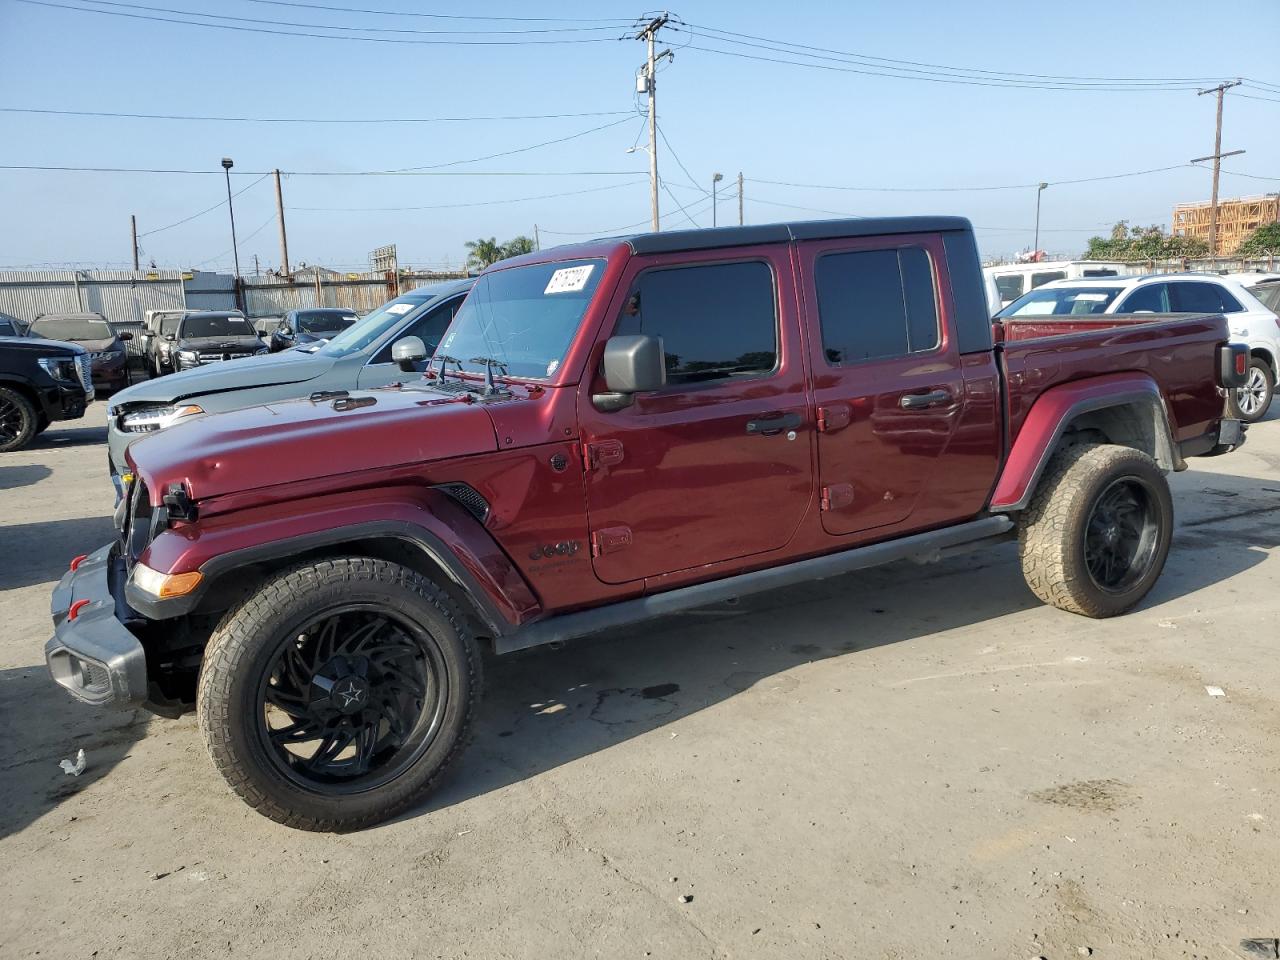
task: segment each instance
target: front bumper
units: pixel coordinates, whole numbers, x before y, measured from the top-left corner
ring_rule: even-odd
[[[45,647],[46,659],[52,678],[77,699],[93,705],[123,708],[141,706],[147,698],[147,667],[144,647],[120,619],[129,612],[118,608],[111,584],[121,582],[124,575],[123,561],[114,554],[114,545],[108,544],[87,557],[77,567],[64,575],[52,595],[51,610],[56,631]],[[69,617],[70,608],[80,601],[89,601],[79,607],[74,620]]]

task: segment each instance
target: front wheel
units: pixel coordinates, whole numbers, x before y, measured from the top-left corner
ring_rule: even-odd
[[[27,397],[15,390],[7,387],[0,387],[0,452],[9,452],[22,449],[32,441],[38,432],[39,415],[35,407]]]
[[[346,557],[315,562],[280,573],[224,618],[208,643],[200,676],[197,709],[200,726],[215,765],[238,796],[267,817],[296,828],[321,831],[349,830],[371,825],[403,811],[429,791],[465,745],[481,692],[481,653],[454,604],[440,587],[408,568],[373,558]]]
[[[1019,551],[1026,583],[1040,600],[1071,612],[1094,618],[1110,617],[1126,612],[1142,600],[1160,576],[1170,548],[1173,528],[1173,504],[1166,477],[1149,455],[1131,448],[1105,444],[1082,444],[1060,451],[1051,462],[1019,524]]]
[[[1275,377],[1267,363],[1260,358],[1252,358],[1245,384],[1229,392],[1228,408],[1231,415],[1250,423],[1257,422],[1265,416],[1271,403],[1275,387]]]

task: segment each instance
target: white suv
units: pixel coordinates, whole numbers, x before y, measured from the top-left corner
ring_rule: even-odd
[[[1233,341],[1247,343],[1252,360],[1247,383],[1229,394],[1228,405],[1232,415],[1251,423],[1265,417],[1275,391],[1280,355],[1280,319],[1238,281],[1209,274],[1166,274],[1146,276],[1053,281],[1031,291],[1001,310],[997,317],[1060,316],[1130,313],[1221,313],[1227,317]]]

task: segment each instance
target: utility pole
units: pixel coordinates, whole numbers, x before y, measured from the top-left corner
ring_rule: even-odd
[[[718,172],[714,172],[712,179],[712,198],[713,228],[717,226],[717,201],[716,197],[717,191],[717,184],[723,180],[723,175]]]
[[[737,178],[738,194],[738,222],[740,226],[744,225],[744,182],[743,173],[740,171]]]
[[[233,254],[236,280],[240,280],[240,270],[238,260],[238,250],[235,231],[234,214],[230,181],[230,171],[234,166],[232,158],[223,157],[221,163],[225,172],[233,247]]]
[[[1040,220],[1041,198],[1042,192],[1050,185],[1046,182],[1040,182],[1038,185],[1036,205],[1035,236],[1032,254],[1038,259]]]
[[[253,256],[254,262],[254,276],[256,277],[260,276],[259,263],[259,258],[256,252]]]
[[[539,227],[535,222],[534,227],[534,242],[535,250],[541,250],[540,246]]]
[[[137,232],[136,215],[131,215],[132,253],[133,269],[136,274],[139,270],[139,253]]]
[[[1210,159],[1214,160],[1212,182],[1209,237],[1209,258],[1216,258],[1217,252],[1218,203],[1220,169],[1220,162],[1223,157],[1243,154],[1244,150],[1233,151],[1223,154],[1221,147],[1221,138],[1224,94],[1227,89],[1240,85],[1240,80],[1220,84],[1216,87],[1199,91],[1198,95],[1217,93],[1214,155],[1210,157],[1199,158],[1190,162],[1195,163]]]
[[[282,272],[286,278],[290,275],[287,240],[280,172],[277,168],[274,173],[276,201],[280,235]]]
[[[648,100],[649,155],[650,165],[652,230],[656,232],[660,229],[659,216],[659,189],[657,155],[656,102],[656,63],[664,56],[673,58],[673,54],[668,50],[655,57],[655,42],[658,31],[669,21],[665,13],[653,19],[637,34],[636,38],[647,42],[647,63],[645,75],[645,84]]]

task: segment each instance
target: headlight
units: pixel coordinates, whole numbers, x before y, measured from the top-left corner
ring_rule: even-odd
[[[201,406],[194,404],[182,404],[157,407],[145,407],[124,413],[120,420],[120,429],[125,432],[153,432],[167,428],[184,418],[205,413]]]
[[[69,381],[74,381],[78,379],[76,368],[76,361],[74,357],[44,357],[37,360],[39,364],[54,380]]]
[[[183,350],[178,352],[177,356],[180,361],[188,363],[198,363],[199,359],[198,354],[194,351]]]
[[[269,347],[263,347],[255,351],[253,355],[264,355],[270,353]]]
[[[130,579],[134,586],[142,592],[156,599],[163,599],[187,595],[197,587],[202,579],[202,574],[198,571],[175,574],[165,574],[151,568],[138,561],[134,566]]]

